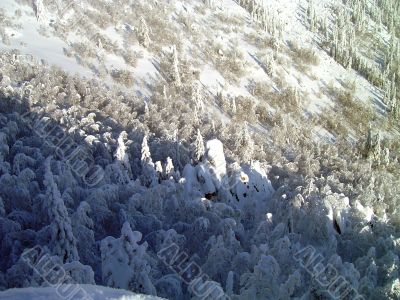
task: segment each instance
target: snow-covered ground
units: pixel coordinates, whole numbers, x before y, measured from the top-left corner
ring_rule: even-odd
[[[341,88],[345,85],[353,83],[357,86],[355,97],[361,101],[376,103],[382,96],[381,92],[375,89],[367,81],[352,70],[347,70],[338,64],[323,50],[318,46],[316,34],[311,32],[304,20],[304,15],[308,5],[308,0],[282,0],[263,0],[264,5],[274,13],[277,21],[283,25],[281,47],[278,53],[287,62],[282,65],[277,64],[275,72],[285,87],[297,88],[303,97],[302,106],[308,113],[320,113],[325,108],[333,107],[332,98],[327,87]],[[76,73],[86,77],[96,77],[96,69],[105,67],[108,73],[115,69],[125,69],[131,72],[135,81],[133,88],[139,95],[150,96],[146,85],[161,77],[153,63],[160,60],[159,55],[140,46],[128,47],[124,44],[125,26],[122,22],[118,24],[111,24],[105,29],[98,28],[99,32],[114,42],[117,47],[128,51],[139,51],[143,53],[143,57],[139,59],[135,67],[128,65],[120,55],[113,53],[105,53],[103,62],[93,59],[85,61],[91,65],[82,65],[79,60],[65,55],[63,49],[68,47],[72,41],[86,41],[89,45],[91,37],[79,35],[79,28],[72,28],[64,39],[54,36],[49,21],[53,16],[49,11],[45,17],[37,20],[31,7],[19,4],[14,0],[4,0],[0,5],[12,17],[16,9],[21,9],[23,16],[14,18],[15,24],[19,24],[22,28],[6,28],[6,34],[9,34],[10,44],[5,45],[0,42],[0,48],[7,49],[18,48],[22,53],[29,54],[50,64],[54,64],[71,73]],[[179,34],[183,42],[188,46],[182,56],[190,57],[192,50],[211,39],[219,42],[227,47],[235,40],[236,50],[244,54],[245,76],[236,82],[230,82],[207,61],[201,62],[200,81],[214,96],[222,89],[228,95],[240,95],[251,97],[248,90],[249,82],[261,82],[270,86],[271,91],[276,90],[276,83],[255,60],[259,52],[265,49],[250,45],[245,36],[249,34],[258,35],[260,30],[259,25],[252,21],[248,12],[232,0],[220,1],[213,10],[207,10],[204,15],[196,13],[197,1],[186,1],[184,4],[175,0],[170,3],[175,6],[175,14],[187,14],[194,24],[201,26],[200,40],[194,46],[190,41],[192,37],[182,30]],[[319,60],[319,64],[310,68],[307,74],[297,68],[288,54],[290,43],[295,43],[304,48],[310,48],[314,50]],[[245,25],[238,32],[225,32],[212,26],[216,19],[215,13],[237,18]],[[318,1],[316,6],[319,16],[329,15],[330,0]],[[115,84],[107,74],[104,82]],[[174,17],[171,22],[178,22]],[[176,28],[183,28],[178,23]],[[257,103],[261,99],[254,99]],[[95,7],[89,9],[96,11]]]
[[[46,287],[34,288],[34,287],[15,289],[11,289],[0,293],[0,300],[62,300],[68,299],[83,300],[161,300],[162,298],[151,296],[136,294],[128,291],[115,289],[101,286],[87,285],[74,285],[62,286],[55,287]]]

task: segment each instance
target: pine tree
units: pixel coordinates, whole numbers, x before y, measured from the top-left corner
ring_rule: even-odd
[[[205,152],[205,148],[204,143],[200,130],[198,128],[196,138],[193,144],[192,145],[192,158],[194,162],[201,162],[204,156]]]
[[[178,52],[176,48],[176,46],[174,46],[172,50],[172,77],[174,82],[177,87],[181,87],[182,84],[181,79],[179,68],[179,65]]]
[[[315,32],[317,28],[317,20],[316,15],[315,8],[313,0],[309,0],[309,5],[307,10],[307,14],[308,20],[310,24],[310,30],[313,32]]]
[[[231,112],[232,116],[235,116],[237,111],[236,102],[235,98],[234,96],[231,100]]]
[[[272,53],[268,53],[266,56],[265,63],[265,73],[266,71],[267,75],[272,76],[274,74],[275,66],[275,61],[274,57]]]
[[[149,34],[149,29],[145,20],[143,17],[141,17],[139,23],[138,33],[139,43],[146,48],[148,48],[151,42],[151,40]]]
[[[2,198],[1,197],[0,195],[0,217],[4,217],[6,214],[4,203]]]
[[[164,169],[164,175],[165,179],[169,179],[174,176],[174,166],[171,158],[169,157],[167,157],[167,160]]]
[[[388,148],[386,147],[385,146],[383,153],[383,164],[386,166],[388,166],[390,162],[390,152]]]
[[[248,130],[248,125],[246,121],[243,126],[240,138],[240,147],[239,151],[241,158],[243,162],[250,162],[251,159],[253,155],[254,149],[254,142]]]
[[[141,148],[141,155],[142,177],[142,183],[146,186],[155,185],[157,182],[157,178],[156,173],[155,166],[152,160],[150,151],[147,140],[147,136],[145,135],[143,139],[143,140]]]
[[[53,174],[51,170],[51,162],[52,158],[50,155],[45,162],[45,176],[44,184],[46,188],[46,193],[44,203],[44,208],[47,210],[48,218],[51,222],[49,226],[51,235],[50,247],[54,254],[58,255],[64,262],[70,262],[79,260],[75,237],[72,230],[71,221],[57,185],[54,180]]]
[[[142,238],[142,234],[137,231],[132,231],[129,223],[125,222],[121,230],[121,237],[117,239],[110,236],[101,241],[101,254],[103,281],[108,286],[118,288],[125,289],[150,295],[155,295],[156,291],[150,279],[150,267],[147,261],[148,257],[146,253],[147,243],[138,244]]]
[[[194,102],[195,106],[195,107],[198,111],[203,112],[204,110],[203,96],[202,95],[200,83],[199,81],[195,81],[192,86],[192,101]]]
[[[117,161],[118,166],[121,168],[121,173],[127,178],[127,182],[133,178],[130,161],[129,157],[129,153],[127,153],[126,141],[128,136],[126,132],[122,131],[119,136],[118,139],[118,147],[114,154],[114,156]]]
[[[321,29],[325,39],[328,40],[329,38],[328,21],[328,20],[327,16],[325,16],[322,21],[321,24]]]
[[[73,215],[72,219],[73,231],[77,241],[77,248],[79,252],[80,260],[83,264],[94,266],[99,263],[98,256],[93,254],[97,252],[97,249],[94,232],[94,223],[89,215],[92,211],[90,205],[86,201],[82,201],[79,205],[76,211]]]
[[[160,183],[163,176],[164,172],[162,165],[160,161],[156,161],[155,166],[156,176],[159,183]]]
[[[36,17],[38,21],[42,21],[45,16],[45,8],[43,2],[43,0],[33,0],[33,6],[35,14]]]
[[[366,158],[367,157],[369,156],[373,148],[372,133],[372,128],[370,123],[367,136],[367,141],[366,139],[364,150]]]
[[[375,142],[373,150],[372,157],[373,162],[374,162],[379,166],[381,163],[381,134],[378,132],[377,136],[376,134]]]

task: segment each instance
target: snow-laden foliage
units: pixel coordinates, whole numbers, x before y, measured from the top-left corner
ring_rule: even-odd
[[[329,291],[316,280],[322,278],[309,273],[299,257],[309,246],[322,256],[321,266],[332,266],[361,294],[370,299],[397,299],[399,295],[399,266],[400,187],[396,147],[385,144],[385,136],[376,139],[372,131],[366,144],[358,145],[343,141],[335,143],[314,143],[306,126],[296,129],[283,124],[269,132],[268,141],[261,139],[252,126],[244,122],[240,128],[222,124],[199,114],[197,120],[189,106],[191,96],[199,99],[193,91],[193,81],[181,79],[180,86],[156,86],[151,100],[147,106],[138,98],[115,89],[111,91],[97,82],[71,77],[56,69],[17,59],[10,53],[1,53],[0,60],[2,79],[0,91],[0,289],[45,285],[44,280],[21,258],[24,252],[39,245],[50,259],[62,266],[75,283],[93,283],[176,299],[200,299],[201,284],[194,288],[184,281],[188,273],[178,272],[179,263],[166,264],[160,257],[159,252],[174,247],[180,255],[181,271],[190,263],[196,264],[203,275],[204,284],[216,292],[222,290],[232,299],[326,299]],[[95,184],[86,180],[85,165],[101,167],[104,171]],[[236,113],[240,114],[242,108],[236,103]],[[176,96],[175,105],[169,99]]]

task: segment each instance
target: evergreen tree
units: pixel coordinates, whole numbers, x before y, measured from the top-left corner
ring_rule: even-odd
[[[148,48],[151,42],[151,40],[149,34],[149,29],[145,20],[143,17],[141,17],[139,23],[138,33],[139,43],[146,48]]]
[[[65,262],[70,262],[79,260],[76,242],[72,229],[71,222],[68,212],[54,179],[51,169],[51,162],[52,158],[50,155],[45,162],[45,176],[44,185],[46,188],[46,192],[44,202],[44,207],[47,211],[48,218],[51,222],[49,226],[51,236],[50,247],[53,253],[57,255]]]
[[[132,231],[129,223],[125,222],[121,230],[121,237],[117,239],[110,236],[102,240],[100,248],[101,252],[102,268],[103,280],[106,285],[111,287],[124,289],[151,295],[155,295],[156,291],[150,279],[150,267],[147,261],[148,257],[146,253],[147,243],[138,244],[142,238],[142,234],[137,231]]]
[[[176,48],[176,46],[174,46],[172,50],[172,77],[174,82],[177,87],[181,87],[182,84],[181,79],[179,68],[179,65],[178,52]]]
[[[169,157],[167,157],[167,160],[164,169],[164,175],[165,179],[169,179],[174,176],[174,167],[172,159]]]
[[[124,131],[122,131],[119,136],[117,142],[118,142],[118,146],[114,154],[117,163],[121,170],[121,172],[128,180],[133,178],[132,171],[129,156],[128,150],[126,145],[128,134]]]
[[[194,162],[201,162],[204,156],[205,152],[205,148],[204,143],[200,130],[198,128],[196,138],[193,144],[192,145],[192,158]]]
[[[154,185],[158,182],[156,174],[155,166],[152,160],[150,151],[147,140],[147,136],[145,135],[142,142],[141,151],[141,155],[142,177],[142,183],[146,186]]]
[[[198,111],[203,112],[204,110],[204,104],[203,99],[200,82],[199,81],[195,81],[192,86],[192,101],[194,102],[195,106],[195,107]]]

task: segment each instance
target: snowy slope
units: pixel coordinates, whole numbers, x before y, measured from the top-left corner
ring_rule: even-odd
[[[263,0],[263,5],[271,11],[282,26],[282,39],[278,55],[280,63],[277,64],[274,76],[268,76],[257,62],[258,55],[270,51],[265,47],[261,47],[251,44],[246,37],[265,35],[257,23],[251,20],[249,13],[232,0],[217,1],[215,7],[205,10],[203,14],[198,12],[199,1],[179,1],[175,0],[163,5],[175,14],[169,19],[176,29],[176,33],[183,45],[181,57],[191,58],[195,56],[199,59],[200,81],[211,94],[215,95],[220,91],[232,96],[241,95],[252,98],[257,104],[267,99],[259,99],[251,95],[249,88],[250,82],[259,82],[267,85],[270,90],[279,92],[287,88],[297,88],[302,97],[301,107],[308,113],[319,114],[323,109],[333,107],[333,99],[329,92],[328,86],[341,88],[343,84],[354,83],[357,87],[355,97],[361,101],[372,103],[382,97],[381,93],[353,70],[347,70],[338,64],[323,50],[318,45],[318,38],[304,22],[305,11],[308,6],[308,0],[289,1]],[[106,72],[105,82],[113,84],[110,72],[115,69],[125,69],[131,72],[134,78],[134,88],[139,95],[149,96],[147,84],[159,79],[160,75],[153,62],[160,62],[160,53],[151,49],[146,49],[138,45],[128,45],[126,39],[128,19],[122,19],[117,23],[111,23],[105,30],[93,25],[99,32],[112,41],[118,50],[114,53],[96,49],[103,54],[102,60],[90,58],[82,62],[80,57],[66,57],[62,49],[68,49],[72,42],[81,41],[96,48],[97,41],[93,41],[90,36],[80,31],[81,24],[74,26],[63,38],[56,36],[48,20],[53,17],[50,13],[44,18],[37,20],[29,6],[19,4],[14,0],[4,0],[0,5],[11,17],[18,8],[22,10],[22,17],[13,19],[22,28],[9,28],[6,32],[12,33],[9,45],[0,44],[0,48],[12,49],[17,47],[22,53],[30,54],[49,63],[54,64],[71,73],[78,73],[85,77],[97,77],[99,72]],[[245,75],[233,82],[220,73],[202,54],[202,46],[219,42],[227,50],[234,48],[236,52],[244,54],[243,63],[245,67]],[[297,66],[293,60],[289,45],[294,43],[304,48],[314,49],[320,63],[315,66],[310,66],[307,72]],[[136,66],[131,66],[126,63],[120,54],[122,50],[142,52],[142,56],[138,61]],[[239,26],[232,32],[225,30],[223,26],[214,26],[222,15],[228,19],[237,19]],[[180,22],[181,16],[187,17],[198,32],[197,41],[193,40],[192,31],[188,32]],[[319,16],[329,15],[330,0],[318,1],[316,8]],[[97,10],[84,2],[89,12]],[[158,36],[150,34],[151,39],[158,40]],[[128,6],[119,8],[121,12],[128,9]],[[227,116],[220,115],[215,109],[220,120]],[[41,29],[45,29],[45,36]]]
[[[68,298],[69,299],[102,300],[152,300],[163,299],[158,297],[135,294],[128,291],[115,289],[101,286],[85,285],[78,285],[74,286],[68,286],[68,291],[79,290],[81,293],[77,294],[70,292],[66,295],[59,292],[62,287],[58,288],[53,287],[33,288],[29,288],[13,289],[2,292],[0,292],[0,299],[5,300],[20,300],[24,299],[35,300],[59,300]]]

